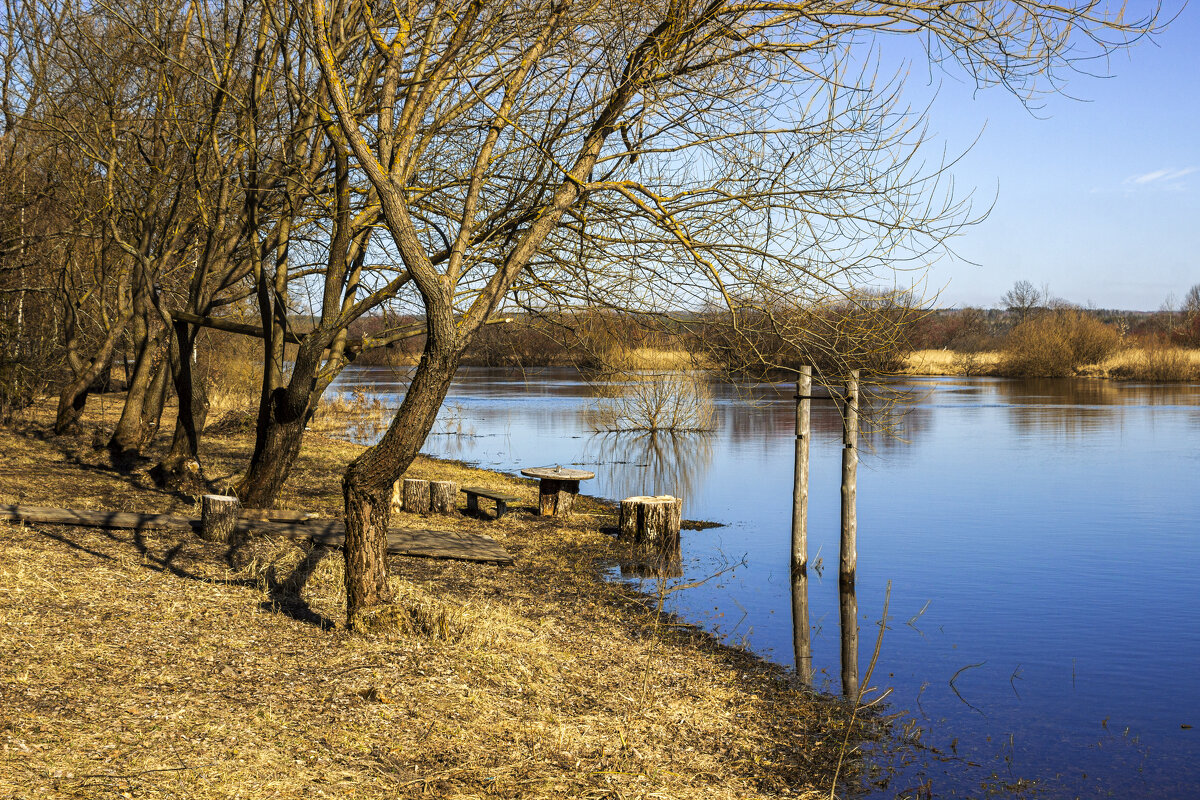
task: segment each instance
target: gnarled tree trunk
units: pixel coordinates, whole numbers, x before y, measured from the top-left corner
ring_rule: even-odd
[[[399,409],[379,443],[365,451],[349,465],[343,478],[346,531],[344,551],[347,599],[347,624],[352,629],[361,629],[372,611],[390,601],[386,555],[386,535],[390,519],[392,486],[414,460],[432,427],[452,381],[462,350],[452,346],[439,347],[435,335],[427,339],[424,355]]]

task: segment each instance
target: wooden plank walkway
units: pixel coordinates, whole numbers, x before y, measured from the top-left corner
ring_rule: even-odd
[[[22,522],[137,530],[200,530],[201,524],[199,517],[177,515],[66,509],[17,505],[0,505],[0,521]],[[394,528],[388,531],[388,552],[397,555],[449,559],[504,564],[513,564],[513,557],[494,539],[477,533]],[[298,539],[311,539],[327,546],[342,547],[345,536],[344,522],[339,519],[313,519],[305,521],[280,521],[264,520],[257,514],[239,518],[237,525],[238,532],[278,535]]]

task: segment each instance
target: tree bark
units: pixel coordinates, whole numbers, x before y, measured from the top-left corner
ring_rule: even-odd
[[[198,454],[198,440],[206,420],[209,407],[207,393],[202,383],[194,382],[191,361],[195,340],[195,330],[189,331],[186,323],[175,322],[170,354],[174,384],[178,398],[177,416],[171,447],[162,461],[150,473],[158,485],[193,495],[202,494],[206,489]]]
[[[414,460],[435,420],[453,378],[462,350],[454,344],[439,344],[454,341],[453,320],[445,320],[441,328],[433,321],[421,361],[399,409],[379,443],[365,451],[348,466],[343,481],[347,536],[344,551],[347,593],[347,624],[352,630],[359,626],[363,617],[391,599],[384,588],[387,584],[386,535],[390,511],[392,486]]]
[[[452,515],[457,514],[457,496],[459,487],[454,481],[430,481],[430,509],[433,514]]]
[[[403,510],[408,513],[423,514],[428,514],[431,507],[431,498],[430,481],[422,479],[406,478],[403,481]]]
[[[159,360],[162,335],[157,331],[149,331],[140,339],[133,373],[129,382],[128,391],[122,413],[113,434],[108,443],[108,448],[116,455],[140,453],[148,437],[149,427],[146,411],[152,385],[157,377],[157,368],[162,366]]]
[[[83,413],[92,385],[101,374],[109,368],[116,343],[130,317],[123,313],[112,325],[92,358],[63,390],[59,397],[54,432],[60,435],[76,427]]]

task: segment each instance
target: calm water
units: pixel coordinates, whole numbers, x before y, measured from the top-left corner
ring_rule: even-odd
[[[1104,382],[936,378],[899,383],[911,406],[891,437],[874,436],[863,448],[859,474],[859,566],[857,588],[861,672],[866,672],[890,582],[890,607],[881,655],[870,686],[891,690],[889,710],[908,712],[921,745],[889,757],[888,784],[868,789],[876,797],[895,797],[926,783],[936,797],[980,796],[1021,779],[1036,780],[1039,797],[1200,797],[1200,726],[1200,675],[1200,386],[1148,386]],[[685,497],[685,518],[722,521],[727,527],[682,533],[684,579],[720,575],[698,588],[670,595],[671,610],[781,663],[792,666],[794,655],[788,560],[794,430],[792,388],[761,386],[742,393],[717,385],[717,431],[682,437],[590,433],[585,416],[596,401],[572,371],[546,370],[519,376],[484,370],[462,371],[425,451],[508,472],[544,464],[579,465],[597,471],[582,491],[607,498],[667,492]],[[837,564],[841,423],[832,404],[818,404],[813,413],[808,590],[815,684],[832,693],[841,689]],[[403,387],[389,370],[347,370],[333,391],[367,387],[395,406]]]

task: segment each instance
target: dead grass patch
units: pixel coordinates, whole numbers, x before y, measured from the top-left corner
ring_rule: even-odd
[[[525,503],[499,521],[398,515],[397,524],[481,530],[502,540],[518,560],[514,567],[394,558],[391,572],[407,627],[384,636],[351,636],[345,632],[341,554],[284,540],[254,539],[235,554],[191,535],[0,524],[0,692],[0,797],[150,797],[733,798],[826,796],[850,718],[848,707],[798,688],[784,671],[693,630],[664,625],[653,600],[599,577],[617,547],[599,528],[613,524],[608,507],[585,497],[573,525],[534,516],[536,484],[451,463],[420,459],[412,472],[519,493]],[[184,502],[104,466],[103,454],[73,440],[42,438],[33,428],[0,430],[0,501],[133,510],[178,510]],[[332,514],[340,512],[340,470],[359,447],[310,433],[282,504]],[[211,473],[236,471],[250,452],[245,437],[211,436],[203,458]]]

